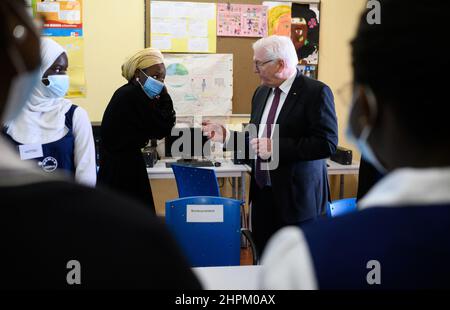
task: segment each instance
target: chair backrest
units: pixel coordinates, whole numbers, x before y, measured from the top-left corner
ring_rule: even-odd
[[[347,198],[345,199],[337,200],[332,202],[327,205],[327,216],[330,217],[334,217],[342,215],[353,212],[357,210],[356,198]]]
[[[216,175],[214,170],[212,169],[201,168],[172,164],[171,167],[174,173],[177,185],[179,197],[181,198],[185,197],[198,196],[220,196],[220,192],[218,183]]]
[[[240,244],[241,240],[240,211],[241,201],[228,198],[204,196],[180,198],[166,202],[166,211],[165,220],[167,225],[174,235],[179,244],[192,267],[207,266],[227,266],[240,265]]]

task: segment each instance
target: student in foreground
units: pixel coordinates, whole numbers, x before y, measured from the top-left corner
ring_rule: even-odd
[[[450,252],[450,126],[447,113],[443,112],[448,102],[446,95],[447,81],[439,78],[441,72],[449,72],[448,48],[433,48],[433,66],[420,66],[423,72],[417,72],[417,60],[421,58],[417,38],[427,37],[427,42],[441,42],[447,31],[447,13],[450,8],[449,2],[439,1],[432,6],[426,3],[400,0],[381,1],[381,24],[369,24],[370,17],[367,10],[362,16],[357,34],[352,43],[354,82],[354,96],[350,116],[349,131],[365,159],[385,175],[358,204],[359,212],[337,218],[320,220],[304,226],[284,228],[271,239],[262,260],[264,267],[261,286],[267,289],[390,289],[448,288]],[[423,27],[423,22],[411,15],[413,11],[433,17],[433,32]],[[396,70],[386,70],[387,66],[393,66]]]
[[[0,242],[2,246],[2,254],[0,258],[1,274],[0,290],[23,289],[199,289],[200,285],[163,225],[152,214],[151,210],[119,196],[75,184],[66,180],[57,173],[49,175],[34,167],[32,163],[20,160],[10,146],[0,136]],[[39,68],[41,61],[39,53],[39,36],[25,9],[24,2],[16,0],[1,0],[0,5],[0,100],[0,119],[3,123],[13,120],[19,114],[39,77]]]

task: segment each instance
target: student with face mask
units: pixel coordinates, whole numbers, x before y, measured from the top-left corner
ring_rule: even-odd
[[[22,160],[34,160],[41,169],[46,172],[61,171],[75,177],[75,181],[91,186],[95,186],[96,178],[95,148],[93,138],[91,123],[85,110],[72,104],[70,100],[64,98],[69,88],[69,78],[67,74],[68,60],[66,51],[58,44],[50,38],[42,38],[41,43],[42,64],[38,72],[38,82],[33,89],[30,97],[26,102],[25,107],[14,121],[6,121],[5,128],[6,134],[16,146]]]
[[[147,145],[150,139],[161,139],[169,135],[175,123],[175,114],[172,101],[164,85],[164,81],[166,72],[161,52],[153,48],[146,48],[136,53],[122,65],[122,76],[129,81],[115,92],[104,113],[101,128],[100,166],[99,173],[99,184],[128,195],[142,202],[155,212],[154,204],[145,163],[141,149]]]

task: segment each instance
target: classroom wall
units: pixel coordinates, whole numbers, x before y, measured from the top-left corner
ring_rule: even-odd
[[[359,20],[359,17],[367,2],[366,0],[322,0],[321,9],[321,17],[319,67],[319,79],[331,87],[335,97],[336,111],[338,119],[339,133],[339,145],[353,150],[353,158],[359,161],[360,155],[355,146],[349,143],[345,136],[345,131],[347,127],[348,114],[350,107],[352,91],[351,84],[352,80],[351,55],[350,42],[355,34]],[[345,178],[345,186],[344,197],[356,197],[357,176],[347,175]],[[331,176],[330,181],[333,200],[338,198],[339,188],[339,181],[338,176]]]
[[[117,88],[127,82],[121,75],[121,65],[131,54],[140,49],[144,48],[144,0],[84,0],[84,17],[83,24],[85,47],[85,72],[87,87],[87,97],[74,99],[74,103],[86,109],[92,122],[100,122],[105,109],[112,95]]]
[[[74,99],[74,103],[86,108],[92,121],[96,122],[101,121],[104,110],[113,93],[118,87],[126,82],[121,76],[120,66],[126,58],[134,52],[144,47],[144,0],[84,0],[85,68],[87,84],[87,98]],[[335,94],[336,110],[339,123],[339,145],[356,150],[353,146],[346,141],[345,135],[351,92],[350,84],[352,79],[351,68],[350,47],[349,43],[355,32],[360,12],[365,6],[366,0],[322,0],[321,7],[320,51],[319,68],[319,79],[329,85]],[[173,197],[176,192],[176,188],[167,189],[167,182],[173,187],[174,183],[166,181],[152,181],[152,185],[161,195],[157,198],[159,206],[166,198]],[[346,176],[345,197],[355,196],[357,177],[353,176]],[[336,199],[339,190],[337,177],[331,177],[332,198]],[[354,152],[354,158],[359,160],[359,154]],[[248,111],[250,111],[250,101]]]

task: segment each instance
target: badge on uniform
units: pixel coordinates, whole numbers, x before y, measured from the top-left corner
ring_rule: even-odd
[[[25,160],[43,157],[43,149],[41,144],[28,144],[24,145],[19,145],[19,151],[21,160]]]

